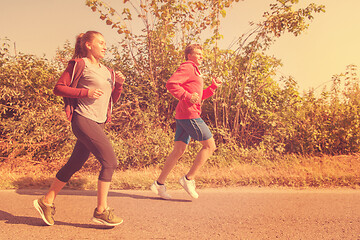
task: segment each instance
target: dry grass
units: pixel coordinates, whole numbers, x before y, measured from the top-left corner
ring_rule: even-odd
[[[201,169],[197,177],[197,188],[230,187],[242,186],[285,187],[301,188],[316,187],[324,188],[333,187],[343,187],[360,188],[360,156],[356,155],[350,156],[335,156],[313,157],[308,158],[293,156],[285,156],[274,161],[236,162],[223,167],[207,165]],[[44,166],[38,165],[34,166],[25,162],[23,166],[11,167],[3,164],[0,169],[0,189],[37,188],[48,188],[57,170],[47,170]],[[147,189],[152,182],[160,174],[160,168],[156,167],[151,167],[138,170],[135,169],[123,171],[117,171],[113,178],[112,189]],[[67,188],[76,189],[96,189],[97,179],[97,173],[87,168],[76,173],[67,185]],[[170,174],[167,181],[167,186],[172,189],[179,188],[178,179],[188,170],[189,166],[184,163],[179,163]]]
[[[204,171],[199,175],[199,179],[203,187],[240,186],[264,186],[268,187],[275,186],[293,187],[297,188],[316,187],[351,187],[356,188],[360,187],[360,159],[356,156],[344,156],[330,157],[316,157],[304,159],[299,157],[296,161],[290,161],[283,159],[273,162],[266,162],[261,164],[243,163],[234,164],[227,168],[219,169],[215,173],[211,168]]]

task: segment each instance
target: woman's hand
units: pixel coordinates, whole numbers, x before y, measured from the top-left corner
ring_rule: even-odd
[[[115,81],[121,84],[123,84],[123,81],[124,83],[126,77],[119,71],[115,71]]]
[[[89,89],[88,93],[88,97],[93,99],[97,99],[102,95],[105,93],[100,89]]]

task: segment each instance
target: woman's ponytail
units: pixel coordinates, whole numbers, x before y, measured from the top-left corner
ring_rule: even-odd
[[[101,33],[94,31],[87,31],[86,33],[82,33],[77,36],[75,45],[75,49],[73,57],[73,59],[78,58],[82,58],[87,56],[87,50],[86,45],[85,47],[86,42],[91,42],[94,38],[95,35],[100,34],[101,36]]]
[[[84,35],[84,33],[82,33],[78,35],[76,39],[75,47],[74,56],[73,54],[73,59],[78,58],[82,58],[83,56],[83,52],[81,44],[82,40],[82,38]]]

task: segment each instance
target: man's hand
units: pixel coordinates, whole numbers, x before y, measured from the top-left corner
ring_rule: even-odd
[[[199,100],[199,97],[198,92],[197,94],[196,92],[192,94],[190,101],[190,103],[194,104],[195,103]]]
[[[213,83],[218,87],[222,84],[222,80],[220,78],[216,77],[217,78],[213,78]]]

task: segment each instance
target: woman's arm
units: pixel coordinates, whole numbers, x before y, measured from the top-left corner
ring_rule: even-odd
[[[112,92],[112,97],[113,103],[117,102],[119,99],[123,88],[123,84],[125,80],[125,76],[119,71],[116,71],[115,74],[115,84],[114,88]]]
[[[70,86],[72,82],[73,71],[75,71],[76,63],[75,61],[70,61],[66,69],[61,76],[55,86],[53,90],[54,94],[59,96],[71,98],[81,98],[88,97],[88,91],[90,90],[83,88],[78,88],[70,87]]]

